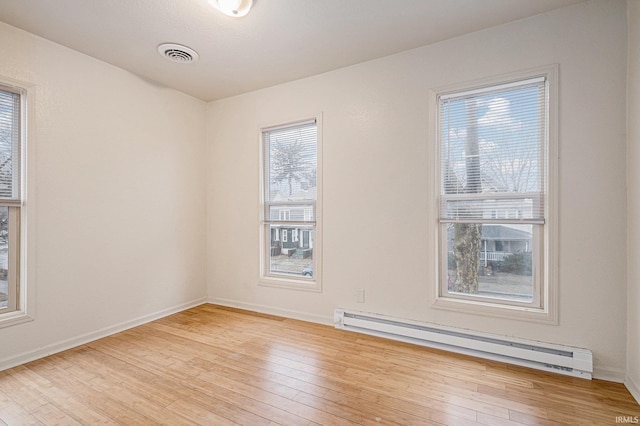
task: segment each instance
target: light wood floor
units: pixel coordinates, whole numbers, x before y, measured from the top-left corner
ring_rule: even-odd
[[[618,416],[640,416],[640,408],[623,385],[596,380],[590,381],[535,371],[337,330],[330,327],[210,305],[202,306],[0,373],[0,425],[122,424],[215,425],[239,424],[252,425],[341,425],[345,424],[462,425],[542,425],[579,424],[616,425]]]

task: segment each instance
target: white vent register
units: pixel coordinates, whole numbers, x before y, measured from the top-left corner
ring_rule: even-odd
[[[198,53],[194,50],[186,46],[178,44],[170,43],[165,43],[160,45],[159,45],[157,49],[159,54],[170,60],[174,62],[181,63],[189,63],[197,61],[199,57]]]
[[[496,335],[402,319],[393,318],[374,314],[336,309],[334,316],[335,328],[372,335],[482,358],[582,378],[591,379],[593,371],[592,354],[590,350]]]

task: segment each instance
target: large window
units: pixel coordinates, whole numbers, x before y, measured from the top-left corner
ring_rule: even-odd
[[[22,203],[21,198],[21,145],[23,134],[23,95],[20,90],[0,85],[0,319],[5,318],[13,313],[22,309],[23,303],[23,296],[20,284],[20,241],[21,237],[20,224]]]
[[[484,305],[535,312],[548,310],[549,277],[548,273],[549,233],[549,74],[543,73],[525,78],[477,87],[467,87],[437,94],[437,119],[439,202],[439,298],[468,306]]]
[[[318,130],[317,119],[289,125],[263,129],[262,134],[263,188],[262,237],[263,243],[262,282],[267,284],[289,286],[314,290],[319,290],[318,245],[318,189],[319,185],[318,168]]]

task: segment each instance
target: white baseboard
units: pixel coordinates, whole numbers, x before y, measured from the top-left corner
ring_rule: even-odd
[[[631,394],[640,405],[640,385],[635,381],[628,375],[627,375],[624,381],[624,384]]]
[[[605,367],[594,365],[593,378],[596,379],[602,380],[619,383],[624,383],[626,371],[617,368]]]
[[[207,302],[214,304],[229,307],[237,308],[256,312],[278,316],[326,325],[334,326],[333,316],[326,316],[315,315],[299,311],[284,309],[265,305],[253,304],[229,299],[215,298],[209,298]]]
[[[96,340],[164,317],[202,304],[207,302],[205,297],[169,308],[125,322],[88,333],[62,341],[45,346],[32,351],[28,351],[8,358],[0,359],[0,371],[4,370],[60,352],[91,342]]]

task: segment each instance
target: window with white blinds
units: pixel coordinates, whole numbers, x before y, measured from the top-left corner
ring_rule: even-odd
[[[270,285],[302,287],[317,290],[318,275],[319,271],[316,267],[318,254],[317,246],[318,156],[318,131],[316,119],[283,126],[262,129],[262,162],[263,174],[262,183],[263,201],[262,224],[263,245],[262,282]]]
[[[490,84],[468,86],[436,93],[436,132],[438,156],[439,208],[438,220],[439,302],[444,306],[502,315],[499,310],[505,308],[518,310],[537,319],[547,315],[549,283],[548,256],[550,244],[548,231],[549,193],[550,76],[555,76],[555,68],[549,67],[537,74]]]
[[[532,223],[541,224],[545,222],[546,154],[547,114],[546,106],[547,93],[545,78],[541,77],[487,88],[439,96],[438,107],[440,150],[440,222],[469,222]]]
[[[0,85],[0,326],[15,322],[17,311],[21,311],[24,306],[24,291],[21,287],[20,274],[20,251],[22,205],[21,194],[21,146],[23,135],[23,125],[22,120],[24,95],[21,90],[10,87]]]

